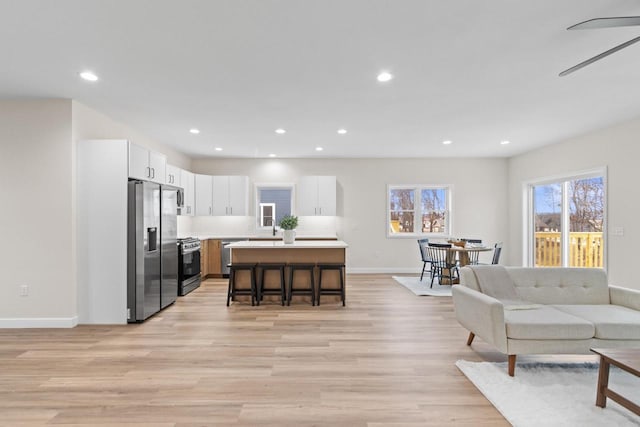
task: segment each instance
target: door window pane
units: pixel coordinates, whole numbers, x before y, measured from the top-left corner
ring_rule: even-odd
[[[604,207],[604,181],[602,177],[591,178],[569,181],[568,186],[569,216],[570,231],[569,236],[569,267],[604,267],[603,252],[604,248],[603,241]]]
[[[562,219],[561,215],[562,207],[562,183],[555,183],[552,184],[533,186],[534,239],[534,265],[538,267],[562,266],[562,240],[561,235]]]

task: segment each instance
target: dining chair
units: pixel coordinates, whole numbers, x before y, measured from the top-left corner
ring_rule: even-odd
[[[427,247],[429,239],[425,238],[417,240],[419,246],[421,257],[423,264],[422,270],[420,278],[420,281],[422,281],[424,273],[426,269],[427,263],[430,264],[430,272],[432,269],[432,261],[428,254]]]
[[[454,255],[450,252],[451,244],[437,244],[433,243],[428,245],[428,253],[431,260],[431,280],[430,287],[432,288],[435,277],[438,277],[438,282],[441,284],[446,277],[451,285],[454,279],[454,272],[458,272],[458,269]]]
[[[478,265],[479,263],[479,257],[480,251],[471,249],[466,251],[466,253],[468,261],[468,265]]]
[[[494,250],[491,265],[496,265],[499,263],[499,259],[500,257],[503,244],[503,242],[499,242],[494,245]],[[483,265],[487,265],[489,264],[483,263],[477,263]]]
[[[503,244],[503,242],[499,242],[495,244],[494,248],[494,252],[492,260],[492,265],[495,265],[499,263],[499,259],[500,257]]]

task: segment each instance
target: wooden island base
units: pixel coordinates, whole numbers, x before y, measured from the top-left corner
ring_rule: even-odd
[[[263,263],[309,263],[313,264],[334,263],[345,264],[347,244],[341,241],[298,241],[286,245],[280,241],[243,241],[230,245],[232,263]],[[338,270],[323,272],[323,289],[338,289],[340,281]],[[278,272],[268,271],[265,276],[265,289],[280,289],[280,284]],[[302,272],[296,272],[294,279],[294,288],[308,288],[310,283],[309,275]],[[236,278],[237,287],[250,288],[250,278],[248,272],[239,272]],[[334,304],[342,300],[339,295],[322,295],[321,304]],[[311,296],[294,295],[291,304],[311,304]],[[270,303],[280,301],[280,296],[266,295],[262,301]],[[238,296],[235,301],[243,303],[250,303],[250,296]],[[319,272],[317,267],[314,274],[315,288],[317,292],[319,281]],[[289,270],[288,266],[285,270],[285,281],[287,289],[289,288]],[[258,267],[257,272],[258,286],[260,281],[260,270]]]

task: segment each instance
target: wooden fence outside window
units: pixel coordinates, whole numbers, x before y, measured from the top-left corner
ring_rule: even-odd
[[[602,232],[569,232],[569,267],[585,267],[604,268],[604,245]],[[535,232],[535,267],[541,267],[562,266],[562,261],[561,252],[562,248],[561,237],[561,232]]]

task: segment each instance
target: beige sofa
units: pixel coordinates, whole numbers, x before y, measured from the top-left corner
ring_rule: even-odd
[[[461,325],[470,331],[468,345],[478,336],[509,356],[509,375],[514,376],[516,354],[582,354],[589,353],[590,348],[640,347],[640,291],[608,285],[606,273],[600,269],[572,268],[525,268],[496,266],[505,269],[521,299],[530,303],[528,309],[513,309],[497,299],[482,293],[476,269],[465,267],[460,270],[461,284],[453,287],[453,298],[456,316]]]

